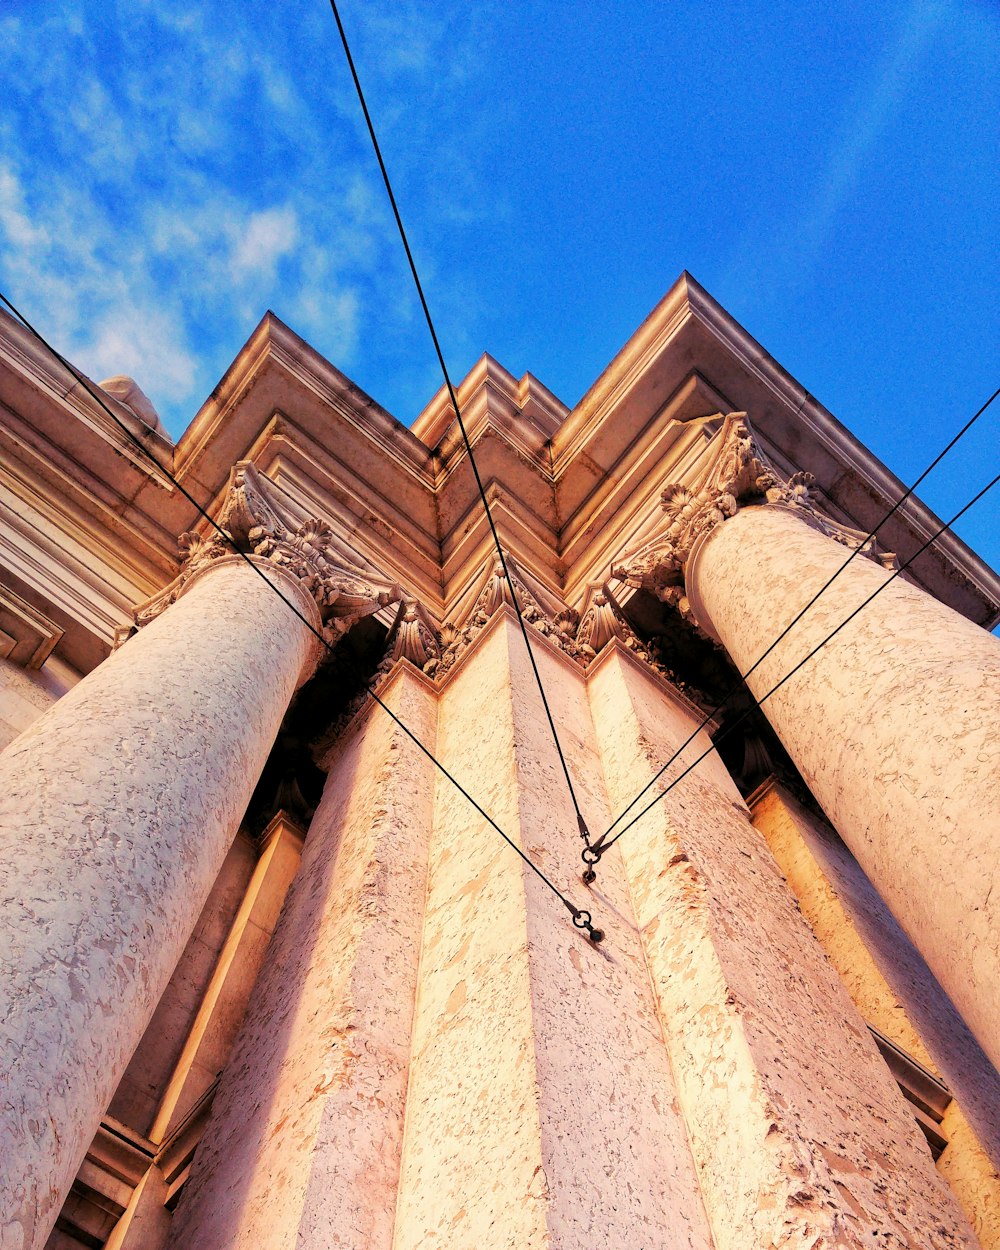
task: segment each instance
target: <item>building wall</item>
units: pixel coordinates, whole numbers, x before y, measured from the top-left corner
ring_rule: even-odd
[[[752,800],[754,823],[760,829],[814,931],[866,1022],[872,1025],[935,1076],[946,1082],[954,1093],[940,1126],[947,1143],[937,1162],[976,1231],[984,1250],[1000,1248],[1000,1078],[924,962],[841,840],[817,813],[803,805],[781,783],[768,783]]]
[[[6,660],[0,659],[0,750],[7,746],[15,737],[26,729],[64,693],[79,681],[80,675],[57,656],[50,656],[40,670],[30,670]]]
[[[330,775],[292,892],[302,835],[282,812],[257,842],[237,831],[219,875],[196,881],[208,898],[145,1032],[103,1116],[47,1249],[167,1250],[355,1246],[370,1250],[689,1246],[704,1250],[845,1250],[880,1243],[893,1250],[966,1250],[977,1245],[944,1176],[989,1250],[997,1248],[997,1076],[850,854],[807,809],[760,798],[754,828],[722,761],[712,756],[606,857],[589,892],[579,879],[577,826],[463,448],[443,400],[407,431],[286,328],[267,317],[176,448],[156,446],[198,500],[238,531],[244,551],[278,545],[286,590],[329,618],[340,593],[315,592],[332,567],[351,583],[381,588],[379,628],[389,631],[382,692],[520,847],[607,930],[592,944],[564,907],[377,705],[322,718],[327,688],[305,684]],[[899,487],[894,478],[686,278],[570,413],[531,378],[517,380],[486,357],[459,389],[513,564],[591,830],[601,830],[702,718],[694,652],[657,657],[620,613],[594,659],[573,641],[578,615],[627,584],[607,570],[665,526],[659,496],[669,481],[696,488],[711,465],[726,406],[750,408],[781,474],[815,470],[822,505],[842,523],[868,527]],[[50,612],[55,649],[38,672],[0,660],[0,751],[95,665],[138,604],[140,624],[169,612],[208,543],[189,537],[179,583],[175,537],[200,522],[178,490],[77,391],[66,391],[0,318],[0,454],[16,464],[18,489],[45,509],[29,561],[3,530],[0,559]],[[284,668],[295,623],[283,615],[264,630],[233,601],[212,618],[211,645],[221,657],[240,645],[246,697]],[[997,580],[955,540],[941,539],[919,569],[919,584],[978,622],[995,620]],[[866,1020],[955,1093],[935,1129],[947,1140],[937,1168]],[[655,607],[704,649],[675,569]],[[930,521],[913,500],[892,519],[892,545],[913,546]],[[217,745],[257,727],[216,709]],[[128,768],[113,760],[117,815],[127,814]],[[255,472],[267,497],[263,526],[248,502]],[[183,715],[166,729],[171,753],[186,735]],[[183,672],[192,634],[173,653],[172,678]],[[332,625],[340,656],[360,654]],[[412,610],[404,646],[397,600]],[[229,778],[242,795],[255,777]]]

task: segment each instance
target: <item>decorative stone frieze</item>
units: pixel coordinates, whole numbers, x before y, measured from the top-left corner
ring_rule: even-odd
[[[881,551],[864,532],[843,525],[823,513],[813,495],[814,475],[800,471],[783,481],[758,446],[745,412],[728,414],[715,440],[717,449],[712,462],[697,485],[670,483],[660,495],[665,519],[654,535],[620,560],[613,572],[635,587],[649,590],[676,608],[682,616],[691,616],[691,606],[684,591],[684,571],[695,544],[746,505],[767,505],[792,512],[810,526],[873,559],[885,568],[895,568],[895,555]]]
[[[632,628],[607,583],[591,591],[576,632],[576,641],[584,667],[588,667],[607,644],[615,637],[639,659],[680,689],[685,689],[686,685],[664,661],[660,647],[653,641],[644,641]]]
[[[441,631],[442,648],[439,664],[424,670],[439,677],[450,670],[502,604],[520,608],[522,619],[573,659],[582,660],[583,654],[574,636],[579,622],[578,614],[554,600],[544,606],[541,601],[545,595],[541,588],[532,590],[510,554],[505,552],[506,563],[517,598],[516,606],[499,558],[494,560],[474,604],[460,626],[446,621]]]
[[[333,644],[359,620],[404,597],[400,586],[345,558],[342,550],[335,547],[333,530],[326,522],[313,518],[299,522],[287,515],[270,483],[249,460],[234,465],[226,498],[218,521],[226,537],[213,530],[208,536],[193,530],[179,535],[178,546],[184,563],[181,573],[169,586],[134,611],[135,626],[140,629],[177,599],[190,579],[208,563],[236,551],[268,561],[296,577],[313,598],[319,608],[327,642]],[[122,631],[116,645],[126,640],[131,631]]]

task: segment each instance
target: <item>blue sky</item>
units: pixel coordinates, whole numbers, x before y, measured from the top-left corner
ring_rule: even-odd
[[[451,370],[458,379],[486,349],[517,374],[529,369],[572,405],[685,267],[766,347],[904,480],[911,480],[997,385],[1000,10],[968,0],[860,4],[604,3],[420,3],[342,0],[343,14]],[[133,373],[176,436],[186,425],[268,306],[404,422],[412,419],[441,383],[325,0],[241,4],[135,0],[54,6],[7,0],[0,23],[0,286],[89,374]],[[939,513],[949,516],[1000,467],[1000,401],[920,492]],[[986,499],[958,531],[995,566],[1000,565],[1000,495]]]

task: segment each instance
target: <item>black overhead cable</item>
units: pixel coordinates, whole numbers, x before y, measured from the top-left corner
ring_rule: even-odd
[[[465,446],[512,601],[559,759],[574,807],[580,834],[586,844],[590,846],[590,834],[579,805],[566,759],[563,752],[514,586],[457,398],[445,361],[384,161],[336,2],[330,0],[332,10],[396,223],[450,399]]]
[[[834,629],[801,660],[756,703],[758,707],[777,691],[841,630],[946,531],[995,486],[1000,482],[999,473],[949,520],[944,524],[911,556],[903,563]],[[722,740],[752,714],[755,708],[749,708],[723,732],[710,747],[703,752],[661,791],[626,825],[596,853],[598,858],[605,852],[717,747],[718,742]]]
[[[177,479],[165,465],[116,414],[86,377],[53,347],[0,290],[0,300],[10,311],[71,375],[167,480],[171,482],[212,528],[285,604],[330,653],[335,649],[324,636],[266,576],[263,571]],[[461,784],[378,695],[371,684],[367,684],[368,693],[417,747],[455,787],[540,879],[559,899],[571,914],[574,926],[586,930],[590,939],[596,943],[603,939],[603,932],[592,924],[592,917],[589,911],[577,908],[486,812]]]
[[[859,543],[844,562],[816,592],[768,647],[697,726],[690,735],[608,827],[594,844],[592,850],[598,852],[598,859],[612,831],[707,725],[726,705],[733,696],[741,691],[746,680],[786,636],[907,500],[940,462],[1000,395],[999,387],[946,445],[875,526]],[[590,864],[598,862],[585,851],[584,858]]]

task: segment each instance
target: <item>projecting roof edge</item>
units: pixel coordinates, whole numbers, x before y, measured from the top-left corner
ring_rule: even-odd
[[[474,428],[490,425],[505,429],[514,443],[520,445],[529,455],[536,456],[559,427],[569,410],[548,388],[528,371],[519,380],[492,356],[485,352],[455,387],[456,395],[467,432],[473,438]],[[440,458],[443,473],[450,471],[454,462],[464,454],[464,443],[447,388],[442,385],[413,422],[412,432]]]
[[[0,359],[5,359],[11,366],[10,376],[31,387],[43,403],[42,409],[31,405],[32,429],[56,451],[63,449],[66,417],[76,418],[87,443],[74,449],[73,466],[91,471],[98,480],[106,481],[105,466],[108,453],[114,454],[116,466],[123,459],[138,476],[137,480],[115,492],[127,502],[141,485],[151,478],[168,493],[174,487],[156,466],[144,447],[169,470],[172,463],[173,448],[168,440],[145,425],[118,400],[104,392],[97,381],[86,379],[101,400],[95,399],[70,371],[17,320],[0,309]],[[102,407],[102,403],[133,431],[137,444]],[[12,415],[26,421],[24,405],[8,405]],[[55,421],[55,429],[50,431],[45,405]]]
[[[906,493],[907,486],[825,407],[791,375],[700,286],[690,278],[692,313],[729,350],[739,355],[741,362],[780,398],[815,441],[822,445],[843,467],[844,472],[863,479],[887,511]],[[956,567],[995,607],[991,628],[1000,620],[1000,576],[960,538],[948,531],[934,541],[933,548]],[[924,542],[941,527],[942,520],[915,495],[911,495],[897,513]]]
[[[420,476],[431,482],[430,452],[422,441],[269,310],[237,355],[177,443],[176,466],[181,474],[195,463],[221,426],[271,360],[280,365],[285,372],[325,399],[382,450],[389,452]],[[248,432],[247,441],[251,441],[254,435]]]
[[[693,281],[685,271],[597,377],[568,415],[552,439],[552,454],[554,471],[557,475],[574,457],[577,448],[586,441],[592,429],[601,424],[623,395],[629,391],[635,378],[643,373],[651,360],[661,352],[690,314],[689,286]]]
[[[685,327],[700,326],[746,372],[777,399],[776,407],[798,425],[805,445],[798,468],[809,469],[808,443],[821,447],[841,469],[840,480],[851,478],[863,485],[870,499],[870,516],[851,516],[860,529],[874,524],[905,493],[905,485],[756,341],[692,276],[685,271],[575,406],[552,440],[553,474],[559,480],[595,437],[605,422],[626,400]],[[978,619],[989,628],[1000,620],[1000,577],[960,539],[948,532],[936,540],[927,554],[952,567],[990,608]],[[908,498],[884,536],[889,544],[898,544],[900,526],[915,538],[913,550],[940,527],[940,519],[915,496]],[[758,413],[750,409],[750,420],[767,441],[774,441],[776,432],[771,421],[761,424]],[[823,483],[829,493],[831,483]]]

